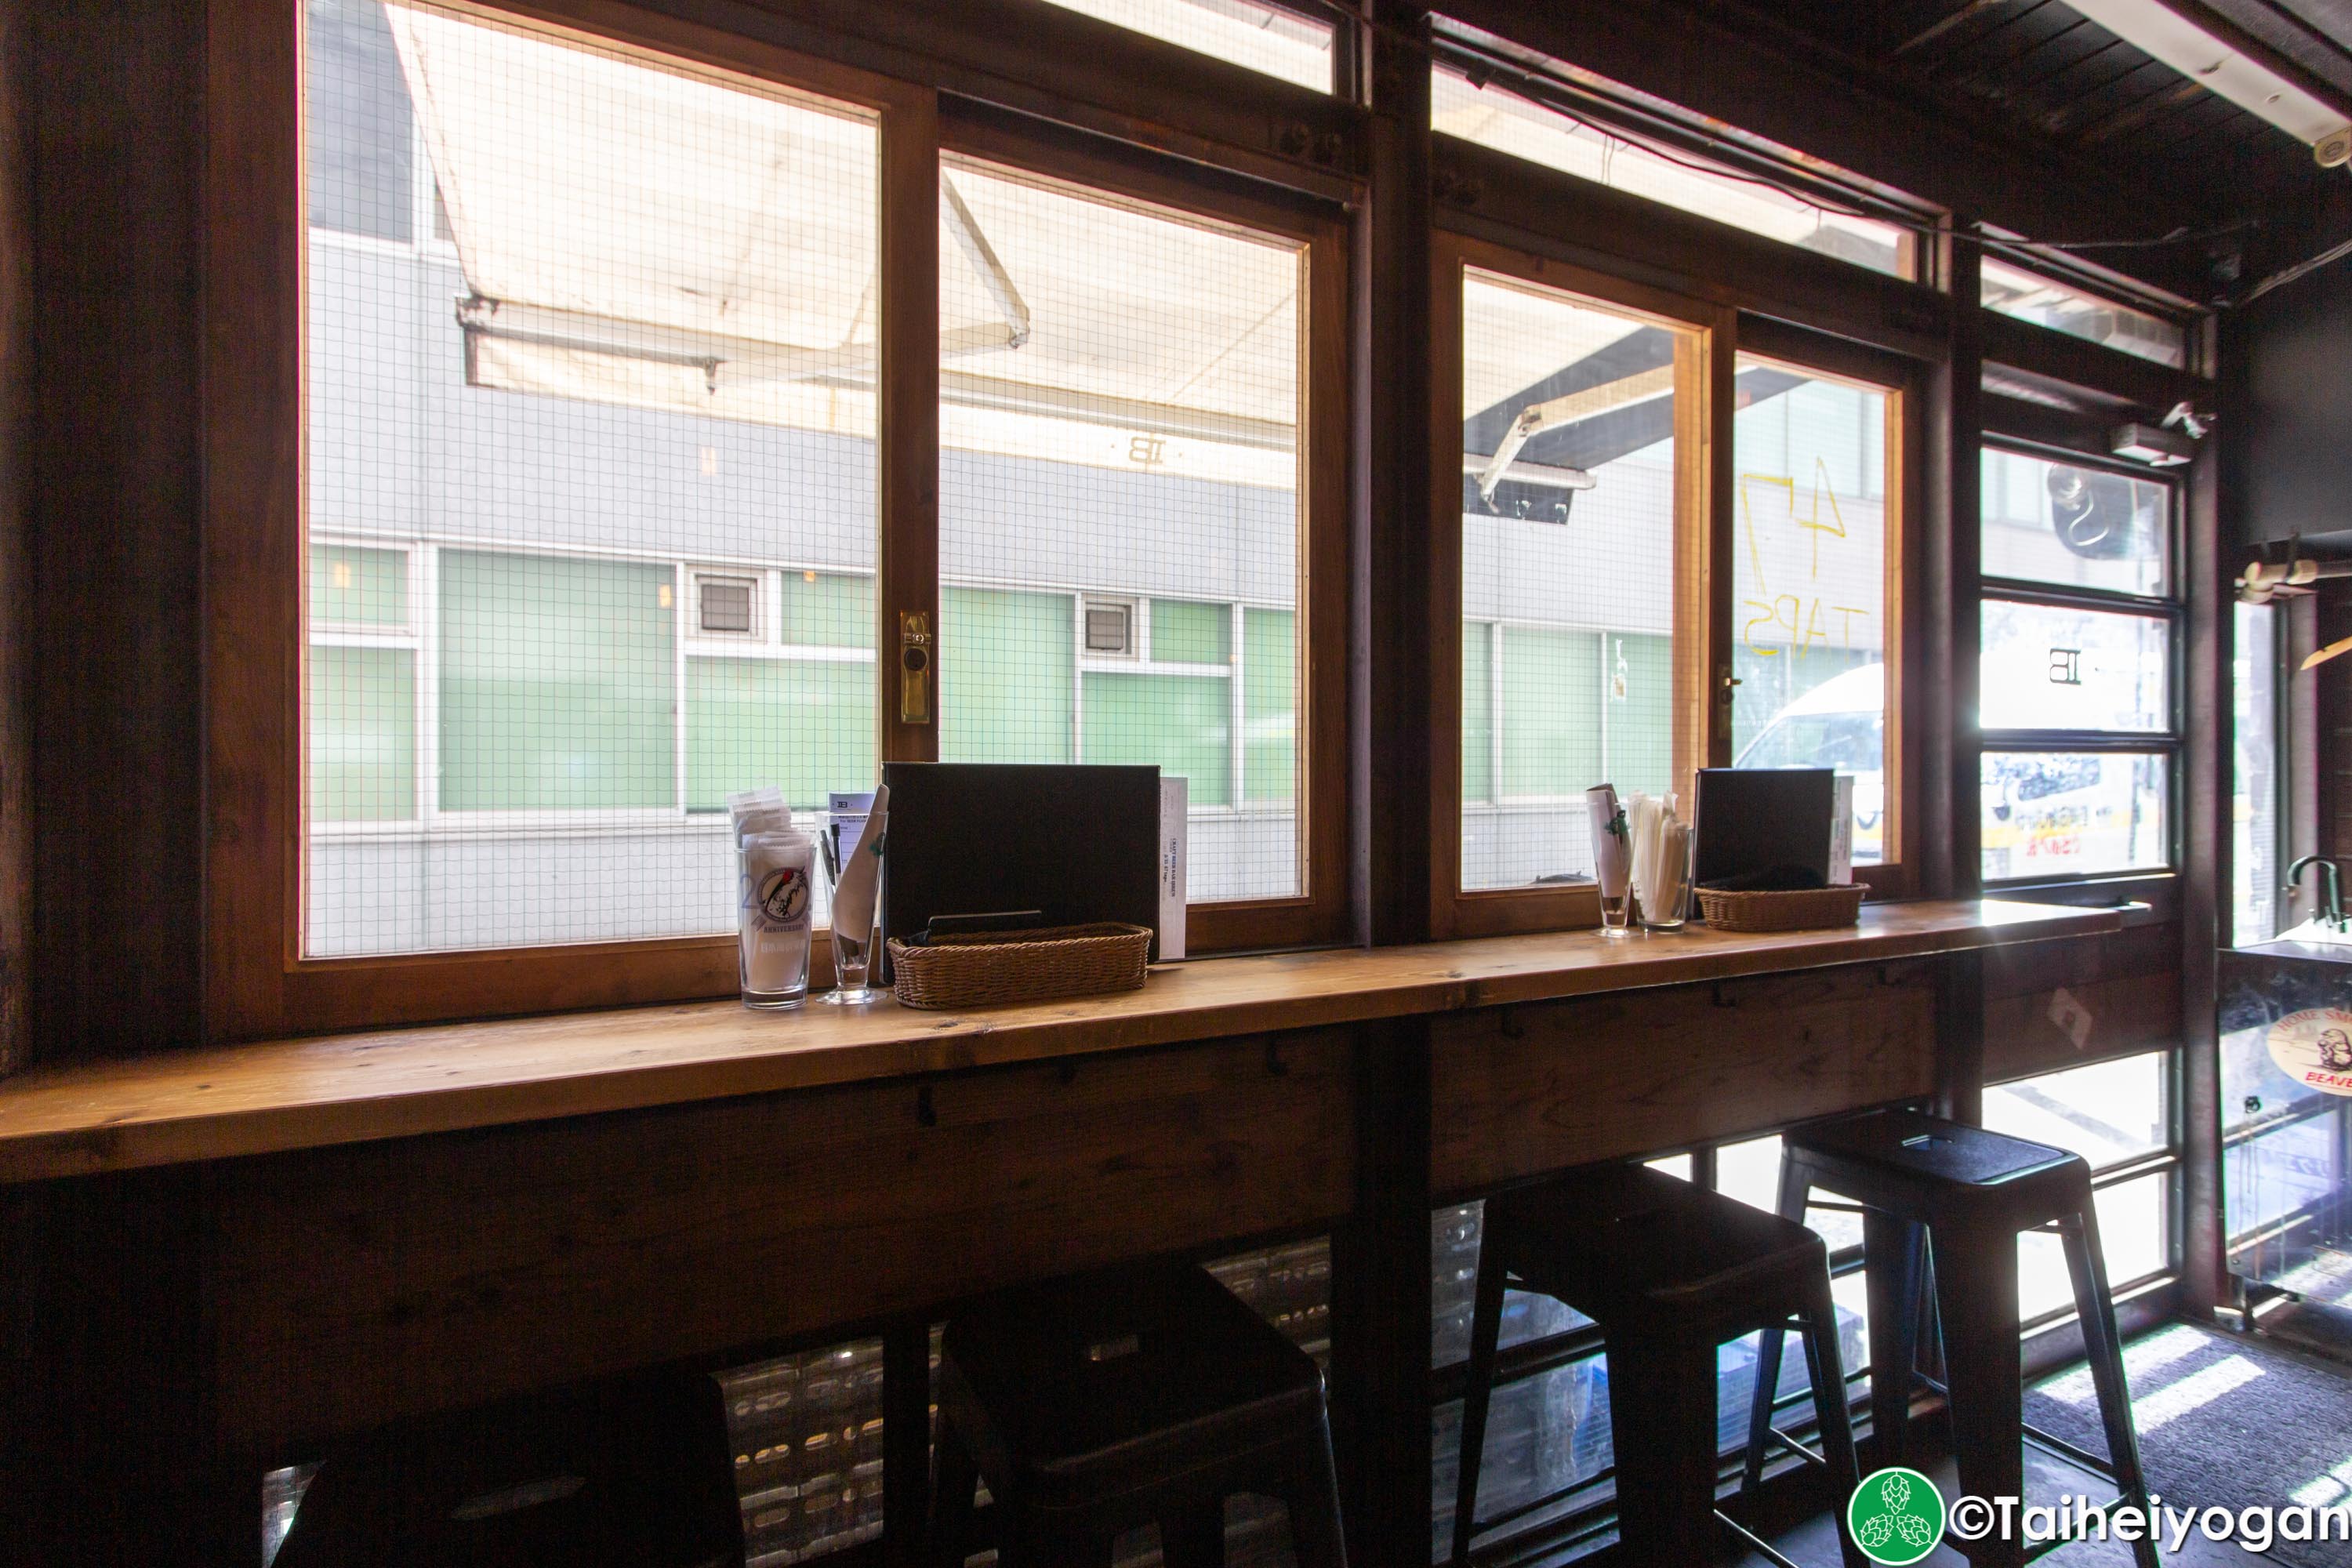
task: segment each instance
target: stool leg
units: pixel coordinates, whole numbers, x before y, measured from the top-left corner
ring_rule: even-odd
[[[1489,1410],[1505,1286],[1505,1268],[1494,1247],[1483,1245],[1476,1282],[1463,1415],[1452,1557],[1453,1568],[1465,1568],[1474,1528],[1479,1471]]]
[[[1826,1269],[1812,1291],[1804,1326],[1804,1344],[1832,1509],[1845,1568],[1866,1568],[1866,1561],[1844,1523],[1845,1504],[1861,1482],[1837,1334],[1835,1306]]]
[[[977,1468],[963,1441],[942,1415],[939,1426],[937,1447],[937,1479],[931,1500],[930,1527],[924,1556],[930,1568],[961,1568],[971,1549],[978,1479]]]
[[[1327,1420],[1318,1420],[1313,1436],[1300,1444],[1298,1454],[1289,1467],[1289,1486],[1285,1500],[1297,1568],[1348,1568],[1335,1468]]]
[[[1917,1331],[1922,1296],[1926,1235],[1924,1227],[1874,1208],[1864,1213],[1874,1460],[1877,1468],[1902,1462],[1906,1452],[1911,1387],[1917,1357]]]
[[[1759,1336],[1748,1444],[1743,1469],[1742,1496],[1746,1496],[1760,1484],[1765,1466],[1769,1458],[1770,1431],[1784,1343],[1784,1331],[1777,1326],[1762,1331]],[[1802,1223],[1809,1202],[1811,1183],[1801,1167],[1784,1158],[1780,1176],[1777,1210],[1781,1217]]]
[[[1990,1500],[2022,1495],[2022,1389],[2019,1332],[2017,1238],[2012,1229],[1937,1226],[1933,1237],[1954,1449],[1961,1492]],[[1971,1546],[1967,1552],[1979,1568],[2021,1568],[2023,1542],[1990,1539]]]
[[[1606,1345],[1622,1562],[1695,1568],[1715,1562],[1719,1539],[1715,1519],[1717,1401],[1716,1345],[1702,1342],[1619,1331],[1612,1325]]]
[[[2124,1498],[2145,1510],[2147,1488],[2140,1461],[2127,1383],[2091,1194],[2085,1191],[2079,1212],[2059,1221],[2109,1454],[2119,1491]],[[2145,1537],[2135,1543],[2135,1560],[2140,1568],[2158,1568],[2157,1548]]]

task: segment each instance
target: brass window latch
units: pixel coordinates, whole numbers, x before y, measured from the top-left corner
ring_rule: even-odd
[[[911,724],[931,723],[930,688],[933,655],[930,618],[927,612],[901,612],[899,618],[899,721]]]

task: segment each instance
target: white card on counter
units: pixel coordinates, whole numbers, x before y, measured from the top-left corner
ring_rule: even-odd
[[[1163,774],[1160,780],[1160,821],[1159,867],[1160,900],[1158,956],[1161,961],[1181,960],[1186,956],[1188,779]]]

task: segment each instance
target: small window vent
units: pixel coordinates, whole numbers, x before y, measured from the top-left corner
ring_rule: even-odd
[[[1084,648],[1087,655],[1108,657],[1133,657],[1136,650],[1134,605],[1126,602],[1088,600],[1085,607],[1084,628]]]
[[[753,578],[709,575],[697,578],[698,628],[702,634],[741,637],[757,636],[757,581]]]

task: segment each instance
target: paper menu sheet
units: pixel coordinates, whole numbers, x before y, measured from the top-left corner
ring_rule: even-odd
[[[1840,773],[1834,779],[1831,828],[1831,847],[1826,881],[1829,886],[1846,886],[1853,881],[1853,812],[1854,776]]]
[[[1162,773],[1160,780],[1160,816],[1159,860],[1159,930],[1158,958],[1163,962],[1186,958],[1188,779]]]

